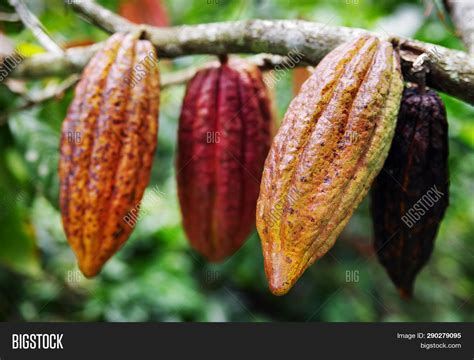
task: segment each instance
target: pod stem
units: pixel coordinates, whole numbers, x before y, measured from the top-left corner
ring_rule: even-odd
[[[148,36],[149,36],[147,32],[146,26],[142,25],[138,25],[134,30],[130,31],[130,35],[131,33],[136,39],[141,40],[148,40]]]
[[[414,61],[410,70],[414,77],[420,93],[422,95],[424,95],[426,91],[426,75],[429,70],[427,65],[424,61],[429,60],[428,54],[424,53],[419,56]]]

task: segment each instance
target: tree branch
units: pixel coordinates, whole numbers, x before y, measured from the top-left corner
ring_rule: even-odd
[[[47,50],[53,53],[60,54],[64,53],[59,45],[55,42],[34,14],[30,12],[26,5],[24,4],[22,0],[9,0],[10,5],[15,8],[16,12],[25,26],[30,29],[43,47]]]
[[[271,53],[285,56],[293,51],[303,54],[304,65],[308,64],[315,65],[329,52],[340,44],[368,31],[361,29],[342,27],[333,27],[318,23],[295,20],[249,20],[163,28],[132,24],[115,14],[92,2],[83,0],[72,5],[74,9],[95,24],[109,32],[115,32],[142,29],[144,37],[150,40],[157,48],[160,57],[167,58],[198,54],[209,54],[218,55],[228,53]],[[465,53],[418,41],[396,37],[387,38],[399,46],[404,76],[409,79],[411,66],[418,56],[425,53],[429,56],[425,64],[428,70],[427,85],[474,105],[474,59]],[[63,71],[67,68],[73,68],[77,70],[85,64],[96,49],[86,48],[82,50],[74,49],[74,56],[68,51],[63,57],[49,55],[47,62],[39,55],[23,64],[18,69],[16,76],[35,75],[35,76],[50,75]],[[75,62],[69,62],[74,57]]]

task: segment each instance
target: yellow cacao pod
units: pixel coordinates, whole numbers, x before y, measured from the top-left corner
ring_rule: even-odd
[[[103,49],[94,56],[85,69],[75,91],[75,95],[63,124],[60,149],[61,153],[59,167],[60,189],[60,204],[63,224],[67,238],[78,259],[80,270],[88,277],[95,276],[106,262],[130,236],[134,224],[127,220],[131,213],[135,214],[139,208],[139,204],[148,183],[157,140],[159,96],[159,80],[156,51],[150,42],[138,39],[138,35],[115,34],[106,43]]]
[[[387,155],[393,136],[403,85],[398,57],[391,44],[370,35],[364,35],[335,49],[322,60],[290,105],[282,124],[274,140],[265,164],[257,207],[257,228],[261,238],[266,273],[271,291],[277,295],[285,294],[309,266],[329,250],[359,204],[367,193],[374,178],[380,170]]]

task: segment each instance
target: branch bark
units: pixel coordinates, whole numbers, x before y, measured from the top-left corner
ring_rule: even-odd
[[[92,22],[108,32],[142,30],[144,38],[148,39],[157,47],[159,55],[164,58],[173,58],[186,55],[206,54],[217,55],[229,53],[270,53],[285,56],[292,51],[302,53],[304,64],[315,65],[329,52],[340,44],[368,31],[362,29],[342,27],[334,27],[318,23],[296,20],[250,20],[161,28],[134,24],[92,2],[84,0],[71,5],[74,9]],[[428,71],[426,80],[428,86],[458,98],[474,105],[474,59],[466,53],[419,41],[392,36],[386,38],[399,46],[403,69],[406,79],[410,79],[410,70],[413,63],[421,54],[426,53],[429,57],[425,63]],[[95,44],[96,49],[86,48],[67,51],[65,56],[39,55],[21,65],[16,72],[16,76],[36,75],[34,76],[51,75],[62,72],[66,68],[80,70],[100,44]]]

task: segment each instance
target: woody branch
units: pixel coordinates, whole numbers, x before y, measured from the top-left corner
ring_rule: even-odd
[[[335,27],[313,22],[294,20],[249,20],[159,28],[134,24],[93,2],[84,0],[72,4],[73,9],[86,19],[109,33],[141,30],[144,37],[151,41],[156,47],[161,58],[174,58],[187,55],[207,54],[216,55],[231,53],[244,53],[251,54],[268,53],[285,56],[291,52],[297,51],[302,54],[304,63],[315,65],[329,52],[340,44],[368,31],[362,29],[343,27]],[[464,52],[450,49],[432,44],[394,36],[386,36],[387,40],[391,41],[398,46],[405,78],[409,78],[413,62],[424,54],[424,65],[427,71],[426,84],[431,87],[474,105],[474,58]],[[90,47],[69,50],[63,55],[51,54],[39,55],[27,60],[16,70],[15,75],[19,77],[36,77],[58,75],[81,70],[101,44],[96,44]]]

